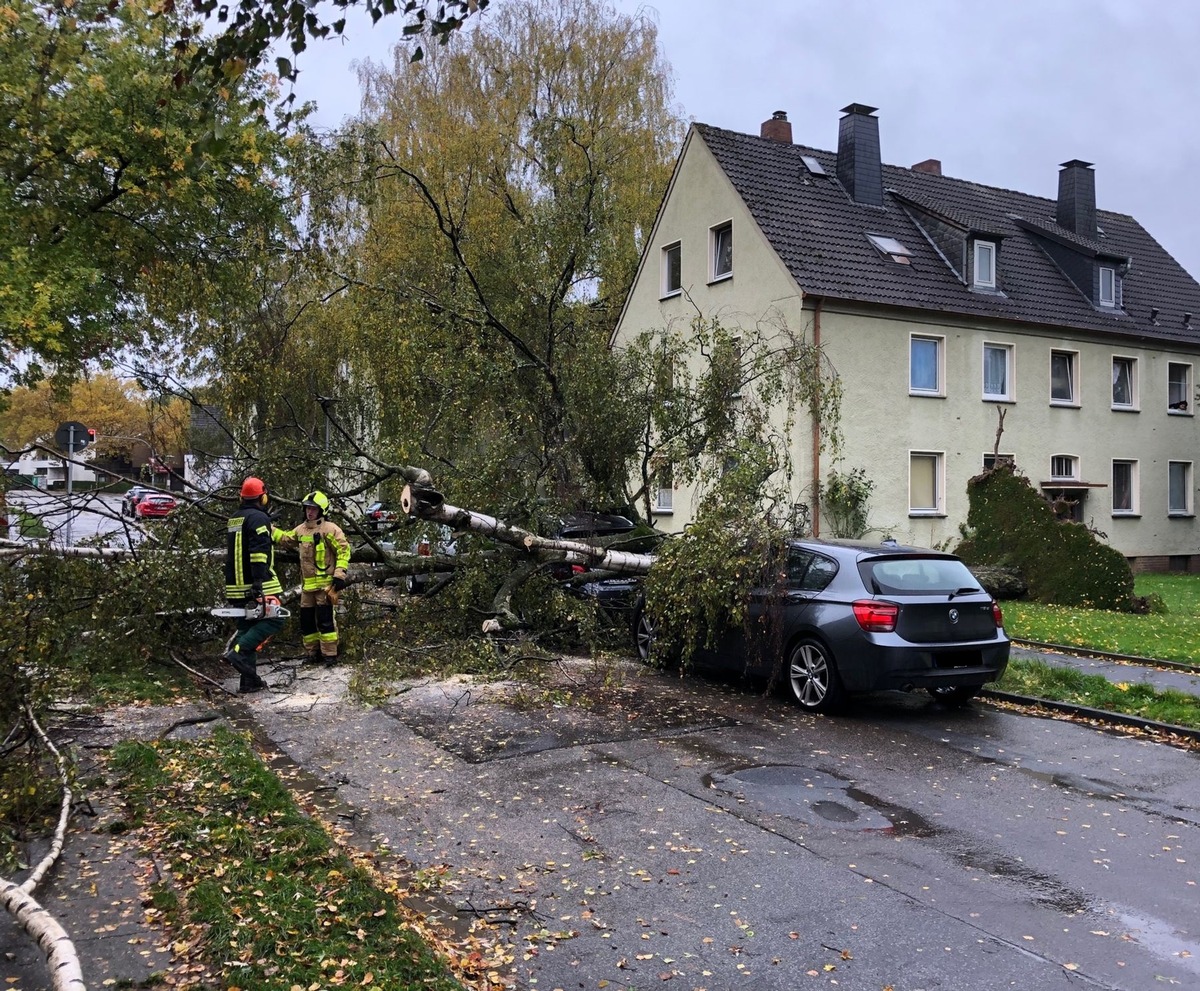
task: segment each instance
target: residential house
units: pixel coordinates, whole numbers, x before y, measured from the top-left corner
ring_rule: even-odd
[[[1200,528],[1196,520],[1196,376],[1200,361],[1200,285],[1130,216],[1097,209],[1093,166],[1075,159],[1060,166],[1057,201],[949,177],[934,159],[906,168],[882,164],[876,108],[853,104],[842,110],[836,152],[795,144],[785,112],[775,112],[756,136],[696,123],[687,136],[616,332],[616,342],[647,329],[686,325],[696,310],[749,333],[763,323],[782,322],[821,344],[844,388],[840,471],[863,467],[875,483],[868,514],[872,526],[905,542],[930,546],[955,540],[968,511],[967,481],[1000,453],[1076,518],[1097,528],[1140,569],[1200,568]],[[805,423],[794,438],[798,499],[813,503],[814,482],[831,468]],[[659,525],[677,531],[692,518],[691,492],[662,492]],[[998,447],[999,410],[1006,411]]]

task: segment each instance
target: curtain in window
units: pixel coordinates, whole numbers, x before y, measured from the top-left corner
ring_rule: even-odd
[[[1113,397],[1112,401],[1114,405],[1133,406],[1132,385],[1132,367],[1130,362],[1126,360],[1114,360],[1113,367]]]
[[[1186,411],[1189,407],[1188,370],[1187,366],[1173,364],[1169,366],[1168,401],[1169,409]]]
[[[910,357],[910,389],[914,391],[923,391],[934,392],[938,391],[938,344],[937,340],[915,338],[911,340]]]
[[[714,273],[715,277],[726,274],[732,271],[732,227],[725,227],[715,232]]]
[[[1169,466],[1169,512],[1176,513],[1186,513],[1189,508],[1190,471],[1188,463],[1172,462]]]
[[[1008,349],[995,347],[984,347],[984,394],[991,396],[1008,396],[1007,381],[1007,367]]]
[[[1051,399],[1059,401],[1070,402],[1074,400],[1072,365],[1072,356],[1064,353],[1052,353],[1051,370]]]
[[[912,455],[910,461],[910,510],[937,510],[937,455]]]
[[[1125,462],[1114,462],[1112,474],[1113,511],[1132,511],[1132,464]]]

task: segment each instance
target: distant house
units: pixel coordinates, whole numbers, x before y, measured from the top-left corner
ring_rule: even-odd
[[[97,472],[77,462],[91,462],[94,458],[95,448],[89,447],[75,454],[69,461],[51,447],[35,444],[6,466],[8,475],[19,477],[34,487],[45,490],[66,488],[69,473],[72,486],[82,483],[90,485],[97,481]]]
[[[684,324],[697,309],[749,334],[764,319],[780,320],[820,342],[844,386],[842,471],[862,466],[876,484],[870,503],[870,524],[906,542],[928,545],[955,539],[967,512],[966,482],[992,460],[1000,409],[1007,410],[999,451],[1078,519],[1096,527],[1139,568],[1200,568],[1200,528],[1196,520],[1196,370],[1200,360],[1200,286],[1132,217],[1097,209],[1093,167],[1076,159],[1061,165],[1057,201],[944,176],[935,159],[906,168],[882,164],[876,108],[853,104],[843,109],[835,153],[795,144],[785,112],[776,112],[754,136],[696,123],[689,131],[615,335],[618,342],[643,330]],[[813,455],[810,424],[802,424],[793,443],[801,477],[796,498],[812,502],[813,483],[830,469]],[[661,525],[678,530],[692,517],[689,492],[660,493]]]

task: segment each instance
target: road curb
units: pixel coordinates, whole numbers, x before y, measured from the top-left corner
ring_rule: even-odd
[[[1034,708],[1040,708],[1155,733],[1185,737],[1200,743],[1200,729],[1162,723],[1142,717],[1086,707],[1066,702],[1022,695],[983,687],[978,696]]]

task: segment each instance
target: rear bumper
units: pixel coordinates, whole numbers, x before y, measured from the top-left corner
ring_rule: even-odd
[[[1006,669],[1010,651],[1008,639],[996,642],[943,645],[931,649],[909,644],[897,645],[871,644],[857,657],[838,660],[839,673],[847,690],[855,692],[867,692],[900,689],[977,686],[999,679]]]

